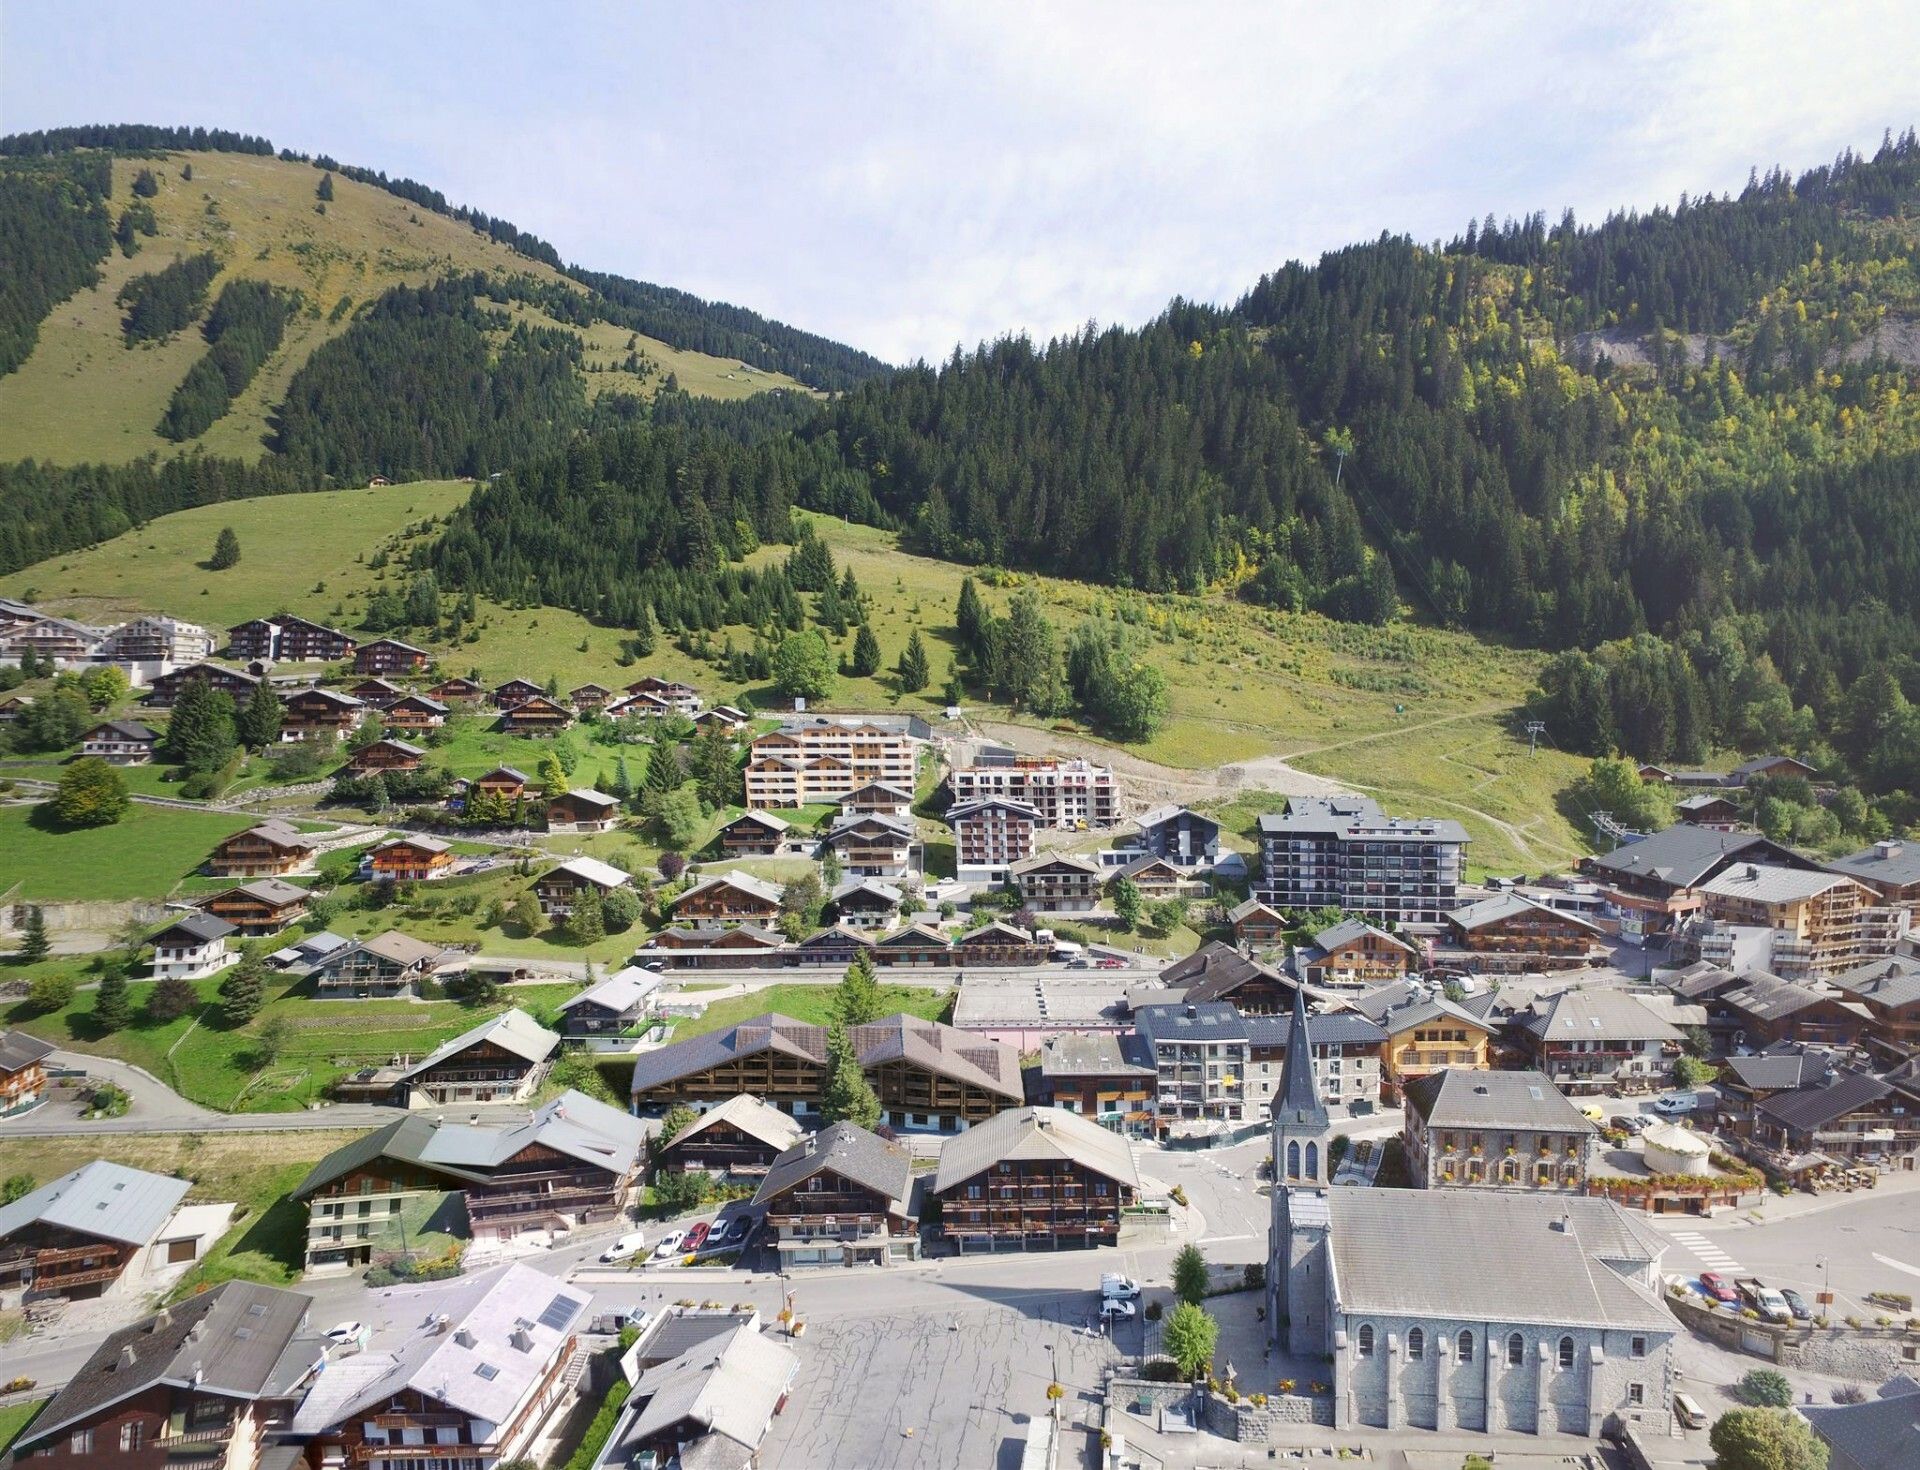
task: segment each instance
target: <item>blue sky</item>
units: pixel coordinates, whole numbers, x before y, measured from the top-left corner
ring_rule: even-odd
[[[1470,217],[1668,203],[1680,193],[1738,189],[1754,164],[1801,168],[1920,120],[1910,60],[1920,53],[1920,7],[1908,4],[1489,5],[1004,3],[1000,0],[801,5],[498,3],[94,3],[90,0],[0,0],[0,132],[90,121],[190,122],[261,133],[295,148],[411,176],[551,240],[567,259],[742,304],[901,361],[1017,330],[1044,337],[1088,322],[1143,321],[1174,295],[1228,301],[1277,264],[1390,230],[1428,239],[1456,233]]]

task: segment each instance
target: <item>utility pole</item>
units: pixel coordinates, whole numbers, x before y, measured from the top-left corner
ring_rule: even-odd
[[[1545,731],[1545,722],[1540,720],[1528,720],[1525,727],[1529,736],[1529,754],[1531,758],[1536,752],[1537,737]]]

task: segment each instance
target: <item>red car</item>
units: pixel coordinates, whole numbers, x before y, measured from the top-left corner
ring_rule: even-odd
[[[1699,1279],[1702,1290],[1715,1301],[1725,1304],[1733,1304],[1738,1302],[1739,1298],[1738,1292],[1725,1276],[1717,1272],[1708,1271],[1702,1273]]]
[[[710,1230],[709,1222],[698,1222],[688,1231],[681,1249],[687,1253],[693,1253],[702,1249],[706,1243]]]
[[[1101,956],[1095,960],[1095,967],[1101,969],[1117,969],[1125,967],[1125,962],[1121,959],[1109,956]]]

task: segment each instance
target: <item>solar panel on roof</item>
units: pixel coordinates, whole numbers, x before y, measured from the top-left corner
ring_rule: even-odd
[[[573,1298],[563,1295],[557,1295],[540,1315],[538,1319],[540,1325],[556,1330],[563,1328],[578,1308],[579,1303]]]

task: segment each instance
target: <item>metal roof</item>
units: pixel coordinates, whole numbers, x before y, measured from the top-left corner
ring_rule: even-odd
[[[701,1113],[696,1120],[661,1148],[677,1146],[719,1124],[727,1124],[772,1147],[777,1151],[784,1151],[798,1142],[804,1131],[795,1119],[752,1094],[741,1093]]]
[[[1129,1142],[1114,1131],[1057,1107],[1025,1107],[1004,1111],[943,1142],[933,1189],[942,1194],[1004,1161],[1068,1161],[1137,1191],[1140,1181]]]
[[[58,1227],[143,1248],[161,1231],[192,1187],[188,1181],[137,1169],[104,1160],[96,1160],[0,1208],[0,1240],[34,1223]]]
[[[800,1360],[792,1350],[748,1325],[742,1324],[642,1373],[631,1393],[636,1406],[616,1431],[614,1449],[623,1463],[647,1443],[686,1424],[702,1426],[708,1435],[723,1436],[745,1451],[741,1463],[750,1463],[773,1417],[797,1375]],[[685,1460],[692,1451],[690,1445],[675,1458]]]
[[[482,1042],[490,1042],[518,1055],[530,1063],[541,1062],[560,1045],[560,1037],[539,1025],[523,1011],[514,1007],[443,1043],[425,1057],[402,1071],[401,1079],[411,1078],[451,1056]]]
[[[1891,885],[1904,885],[1920,882],[1920,842],[1895,840],[1883,842],[1826,863],[1828,870],[1873,883]]]
[[[775,1160],[754,1197],[755,1206],[762,1206],[816,1175],[828,1170],[886,1200],[892,1213],[905,1214],[912,1183],[910,1151],[852,1123],[840,1121],[790,1147]]]
[[[1839,874],[1750,863],[1736,863],[1700,886],[1700,891],[1708,895],[1743,899],[1766,903],[1780,903],[1806,900],[1853,880]]]
[[[1420,1115],[1432,1127],[1593,1134],[1595,1125],[1547,1077],[1536,1071],[1485,1071],[1448,1068],[1409,1080],[1404,1087],[1407,1109]]]
[[[196,944],[212,943],[236,932],[235,926],[211,914],[197,912],[182,916],[151,936],[148,942],[157,944],[171,935],[178,934],[184,935]]]
[[[1460,821],[1441,818],[1390,818],[1372,798],[1343,795],[1331,797],[1290,797],[1282,813],[1260,815],[1257,825],[1262,837],[1329,837],[1344,841],[1435,842],[1465,844],[1472,839]]]
[[[1795,858],[1789,850],[1757,833],[1728,833],[1681,822],[1601,856],[1586,860],[1590,866],[1615,875],[1650,877],[1680,890],[1695,887],[1720,864],[1752,854],[1769,858]]]
[[[1890,1084],[1869,1074],[1857,1072],[1841,1072],[1812,1086],[1775,1094],[1756,1105],[1756,1112],[1767,1116],[1785,1128],[1798,1131],[1815,1130],[1825,1127],[1853,1112],[1882,1100],[1895,1090]]]
[[[56,1049],[52,1044],[22,1031],[0,1032],[0,1073],[16,1073],[37,1062],[42,1061]]]
[[[564,1011],[582,1004],[593,1003],[618,1014],[625,1014],[641,1004],[662,985],[659,974],[629,965],[562,1002],[557,1009]]]
[[[1855,998],[1892,1009],[1898,1009],[1920,1002],[1920,960],[1898,955],[1873,960],[1830,977],[1828,983]]]
[[[674,899],[671,906],[675,908],[693,896],[724,885],[776,906],[781,902],[782,890],[777,886],[736,869],[726,873],[705,877]]]
[[[563,862],[542,876],[542,881],[563,875],[576,877],[597,887],[608,889],[616,889],[631,883],[631,874],[591,856],[580,856]]]

